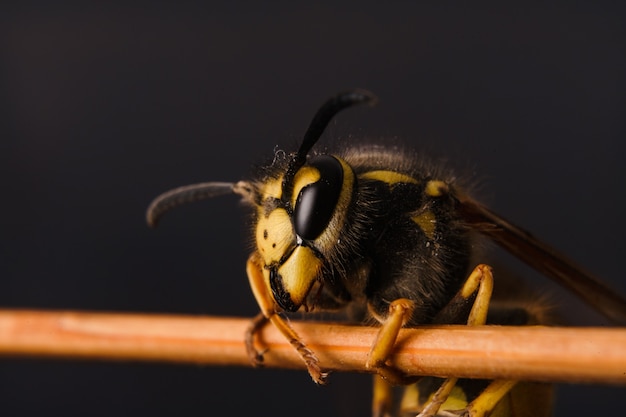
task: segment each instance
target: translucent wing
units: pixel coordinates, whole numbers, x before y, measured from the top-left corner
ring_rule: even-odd
[[[466,196],[459,196],[459,211],[466,221],[481,233],[487,236],[517,257],[525,262],[538,271],[555,280],[576,294],[583,300],[599,312],[615,323],[621,325],[626,325],[626,301],[613,290],[609,288],[594,276],[557,251],[528,232],[511,223],[474,200]]]

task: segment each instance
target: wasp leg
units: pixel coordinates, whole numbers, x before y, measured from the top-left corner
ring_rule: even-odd
[[[488,309],[493,287],[493,277],[490,267],[480,263],[471,273],[457,294],[443,310],[438,319],[447,316],[455,314],[461,307],[473,298],[474,300],[467,321],[467,325],[471,326],[478,325],[482,325],[486,323]],[[428,417],[435,416],[439,410],[440,406],[445,402],[453,388],[456,384],[459,378],[447,378],[435,393],[432,399],[424,408],[417,417]]]
[[[436,416],[442,404],[447,400],[456,384],[457,384],[458,378],[447,378],[442,384],[439,388],[433,395],[429,402],[422,410],[418,415],[418,417],[432,417]]]
[[[467,406],[466,415],[474,417],[482,417],[488,415],[505,395],[510,392],[517,383],[517,381],[503,380],[498,380],[493,382],[477,397]]]
[[[394,368],[385,364],[386,360],[389,356],[397,338],[400,329],[411,315],[413,308],[413,304],[410,300],[400,299],[391,303],[389,309],[390,315],[381,328],[371,348],[368,361],[366,367],[377,370],[378,374],[373,376],[373,389],[372,412],[373,417],[387,417],[391,415],[391,408],[393,400],[393,393],[390,381],[397,383],[409,383],[408,378]]]
[[[486,323],[493,286],[493,275],[489,266],[481,264],[474,269],[459,292],[443,310],[441,317],[451,317],[465,303],[469,300],[474,299],[466,324],[470,326],[482,325]],[[491,383],[473,402],[468,405],[463,414],[469,416],[478,417],[487,415],[497,404],[515,385],[516,381],[499,380]],[[430,402],[417,417],[435,416],[439,408],[447,398],[451,390],[457,382],[458,378],[448,378],[437,391]]]
[[[379,375],[392,383],[407,384],[416,379],[406,375],[386,363],[396,342],[400,329],[410,319],[414,306],[412,301],[405,299],[398,299],[390,303],[388,316],[382,325],[370,351],[369,358],[366,366],[371,369],[375,369]],[[467,325],[481,325],[486,323],[487,313],[493,285],[493,278],[490,267],[481,264],[474,269],[458,293],[443,310],[443,317],[458,315],[463,306],[471,302],[471,308],[467,320]],[[436,392],[431,400],[418,416],[424,417],[436,415],[441,405],[446,401],[457,382],[457,378],[447,378]],[[377,412],[377,406],[382,402],[375,402],[373,412]]]
[[[266,349],[260,352],[255,348],[254,343],[254,335],[268,322],[268,318],[261,312],[254,318],[248,327],[245,334],[245,342],[247,353],[251,362],[255,367],[261,365],[263,361],[263,355]]]
[[[373,375],[373,388],[372,411],[372,417],[390,417],[393,398],[392,387],[389,382],[388,382],[379,375]]]
[[[400,330],[410,318],[414,308],[414,304],[411,300],[405,299],[399,299],[392,301],[389,305],[389,312],[387,318],[383,323],[372,345],[366,364],[366,368],[376,370],[378,374],[393,384],[407,384],[416,380],[416,378],[407,376],[400,371],[386,363],[396,342]]]
[[[269,320],[283,335],[297,351],[306,365],[308,371],[313,380],[318,384],[324,384],[327,374],[321,370],[317,356],[304,343],[298,335],[288,323],[276,311],[274,300],[268,292],[267,288],[257,254],[253,253],[248,259],[246,268],[251,288],[261,310],[261,316],[257,316],[253,321],[247,331],[245,337],[248,354],[251,358],[253,363],[258,365],[262,362],[263,354],[257,351],[254,345],[254,334]]]

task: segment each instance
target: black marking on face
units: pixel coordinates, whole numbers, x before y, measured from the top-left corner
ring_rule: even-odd
[[[290,312],[294,312],[298,310],[299,306],[295,305],[292,300],[289,292],[285,290],[282,280],[282,276],[277,271],[276,267],[272,267],[270,270],[270,275],[269,280],[274,299],[279,306],[286,311]]]

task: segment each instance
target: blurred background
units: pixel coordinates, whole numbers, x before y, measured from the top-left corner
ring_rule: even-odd
[[[244,213],[233,195],[172,211],[155,231],[145,226],[144,211],[153,197],[173,187],[208,180],[233,181],[248,177],[254,164],[272,157],[275,147],[294,150],[316,109],[330,94],[358,86],[375,92],[381,100],[376,108],[354,108],[341,114],[326,132],[322,143],[357,143],[362,137],[398,138],[478,179],[478,195],[499,213],[534,232],[626,294],[623,265],[626,242],[623,145],[626,132],[626,13],[623,4],[603,1],[559,7],[456,7],[432,4],[361,2],[346,6],[325,0],[297,6],[289,2],[249,4],[219,2],[123,6],[85,4],[3,5],[0,14],[0,178],[0,307],[253,317],[258,312],[243,269],[250,248]],[[305,372],[193,366],[0,358],[0,413],[9,416],[111,416],[161,415],[206,416],[223,409],[229,414],[367,416],[370,412],[370,379],[368,375],[334,374],[328,387],[316,387]],[[626,392],[622,387],[559,385],[555,416],[614,414]],[[604,325],[603,320],[565,292],[507,255],[495,254],[506,265],[555,302],[573,325]]]

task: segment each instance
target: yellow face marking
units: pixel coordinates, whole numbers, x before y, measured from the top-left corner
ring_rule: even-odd
[[[268,216],[259,215],[258,222],[256,228],[256,245],[265,265],[269,265],[279,261],[287,250],[295,241],[295,237],[289,216],[285,209],[278,208],[270,212]]]
[[[294,304],[299,305],[303,303],[321,268],[322,264],[321,260],[315,256],[312,250],[304,246],[298,246],[287,260],[277,269],[282,278],[284,288],[289,293]]]
[[[315,168],[309,166],[305,166],[298,170],[294,177],[293,184],[294,184],[293,189],[292,201],[291,202],[292,207],[295,207],[297,197],[302,189],[306,186],[316,182],[320,180],[321,176],[319,171]]]
[[[432,180],[427,183],[425,188],[425,192],[428,196],[435,197],[439,197],[448,192],[448,186],[445,182],[438,180]]]
[[[373,170],[360,175],[359,177],[364,179],[368,179],[380,181],[392,185],[398,183],[409,183],[416,184],[419,182],[411,176],[393,171],[383,170]]]
[[[264,183],[262,188],[260,192],[264,200],[270,198],[281,199],[282,193],[282,175],[280,178],[274,179],[269,180]]]
[[[433,212],[429,211],[424,212],[411,218],[420,228],[425,233],[428,238],[432,240],[434,238],[434,234],[436,225],[436,218]]]

